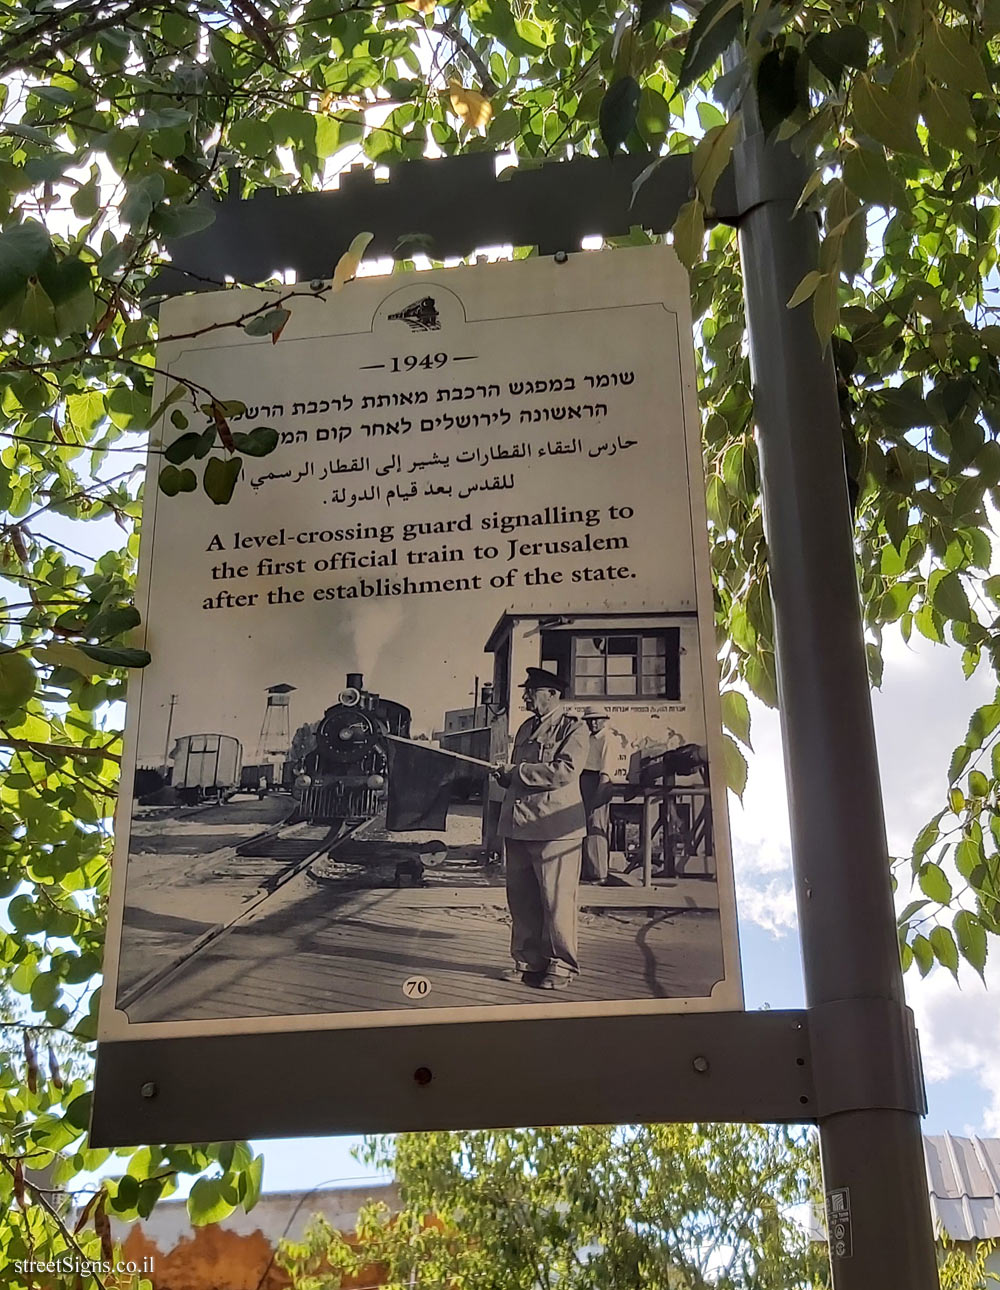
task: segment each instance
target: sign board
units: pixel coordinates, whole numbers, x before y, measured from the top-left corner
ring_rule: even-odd
[[[340,291],[234,289],[170,300],[161,307],[158,399],[188,383],[154,429],[141,545],[139,604],[152,663],[131,682],[100,1043],[189,1037],[738,1009],[741,1001],[687,277],[668,247],[648,247],[355,280]],[[205,425],[208,399],[238,404],[227,419],[236,441],[263,425],[278,431],[278,446],[266,457],[245,453],[231,501],[215,505],[201,486],[168,497],[155,486],[166,446]],[[279,301],[291,314],[276,343],[237,325]],[[524,707],[528,668],[536,682],[535,714]],[[201,475],[205,459],[179,463]],[[230,457],[218,439],[209,457]]]

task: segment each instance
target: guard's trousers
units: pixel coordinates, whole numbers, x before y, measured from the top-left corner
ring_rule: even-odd
[[[512,923],[511,954],[517,967],[532,972],[575,975],[579,970],[577,955],[577,912],[581,859],[581,839],[521,840],[507,838],[505,842],[507,900]]]
[[[605,798],[599,771],[585,770],[580,775],[581,793],[587,816],[587,835],[583,841],[582,876],[585,881],[603,881],[609,876],[609,851],[610,803]]]

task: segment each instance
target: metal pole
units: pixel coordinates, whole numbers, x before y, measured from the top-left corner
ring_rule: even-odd
[[[642,805],[642,833],[641,838],[642,846],[643,886],[649,889],[652,885],[652,838],[654,822],[653,813],[653,789],[646,789],[643,794]]]
[[[171,732],[174,712],[174,708],[178,700],[177,694],[171,694],[169,700],[169,705],[168,718],[165,737],[164,754],[164,767],[166,767],[169,761]]]
[[[745,190],[739,229],[774,617],[780,706],[791,820],[792,847],[807,999],[811,1020],[836,1001],[884,1000],[903,1018],[903,993],[863,637],[834,369],[829,348],[821,348],[812,320],[811,301],[789,311],[786,303],[805,273],[817,267],[818,237],[815,215],[793,209],[807,173],[786,146],[765,145],[752,104],[743,108],[745,138],[735,158],[738,186]],[[899,1109],[862,1109],[821,1116],[819,1121],[825,1190],[848,1189],[848,1240],[831,1250],[835,1290],[937,1290],[938,1282],[919,1116]],[[866,1051],[856,1051],[857,1064],[865,1064]]]

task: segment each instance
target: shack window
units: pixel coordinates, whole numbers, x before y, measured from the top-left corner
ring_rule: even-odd
[[[679,657],[680,651],[680,629],[675,627],[652,632],[611,632],[598,635],[572,635],[572,698],[600,697],[634,697],[680,699]]]

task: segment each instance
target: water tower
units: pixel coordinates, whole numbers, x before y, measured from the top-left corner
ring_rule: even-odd
[[[285,682],[267,687],[265,712],[260,732],[257,759],[260,764],[271,762],[277,767],[285,761],[289,753],[291,742],[290,715],[290,694],[297,688]]]

